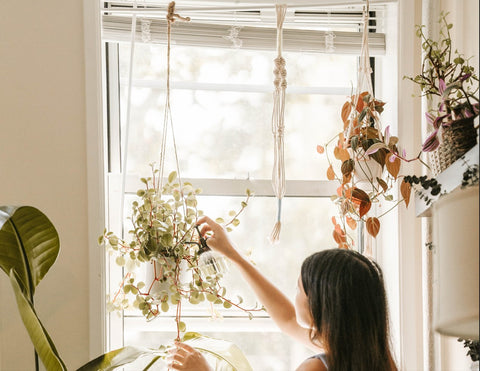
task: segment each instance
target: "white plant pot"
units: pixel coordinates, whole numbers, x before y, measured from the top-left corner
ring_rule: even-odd
[[[370,192],[373,190],[369,179],[376,183],[376,177],[380,178],[382,174],[382,168],[378,162],[373,159],[369,158],[357,158],[355,161],[355,167],[354,171],[355,185],[366,192]]]
[[[435,305],[434,310],[434,328],[440,333],[446,335],[472,339],[478,339],[479,335],[479,186],[462,189],[458,189],[436,201],[434,205],[434,231],[433,240],[435,251],[435,268],[436,284],[434,294]]]
[[[145,272],[145,283],[148,288],[155,279],[155,273],[157,276],[157,278],[161,278],[162,274],[161,264],[157,260],[146,263]],[[159,294],[163,291],[169,292],[170,283],[168,281],[162,282],[156,281],[153,285],[150,292],[154,296]],[[180,264],[180,268],[179,281],[182,286],[188,285],[189,281],[187,271],[187,262],[183,260]],[[173,265],[173,260],[169,263]],[[171,258],[166,258],[171,260]]]

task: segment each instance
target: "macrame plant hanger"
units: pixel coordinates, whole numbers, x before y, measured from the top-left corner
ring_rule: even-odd
[[[164,117],[162,137],[160,153],[159,170],[159,181],[157,184],[157,193],[161,195],[163,184],[163,178],[166,152],[166,148],[168,125],[169,123],[171,129],[174,152],[176,164],[176,167],[180,189],[182,189],[182,184],[179,163],[175,137],[172,117],[170,103],[170,74],[171,66],[170,62],[171,46],[171,27],[175,20],[190,21],[190,17],[182,17],[178,14],[175,13],[175,2],[173,1],[169,3],[166,17],[167,21],[167,67],[166,90],[166,96],[164,113]]]
[[[285,194],[285,175],[284,152],[284,125],[285,103],[285,91],[287,86],[286,75],[285,61],[282,56],[283,32],[283,24],[286,13],[286,5],[276,5],[277,29],[277,56],[274,61],[275,65],[274,72],[274,91],[273,95],[274,99],[272,119],[272,129],[274,141],[274,163],[272,177],[272,183],[275,195],[278,201],[277,220],[271,233],[269,239],[272,244],[278,243],[281,229],[281,218],[282,200]]]
[[[170,124],[172,133],[173,144],[178,178],[181,190],[182,185],[177,151],[170,105],[170,61],[171,39],[171,25],[175,20],[190,21],[190,18],[181,16],[175,13],[175,2],[172,1],[168,6],[167,15],[167,68],[166,91],[166,99],[165,104],[163,128],[160,152],[159,171],[160,178],[157,184],[157,192],[160,196],[163,188],[163,179],[165,158],[168,124]],[[126,113],[125,136],[123,147],[122,172],[121,199],[121,217],[122,223],[124,218],[124,206],[128,153],[129,135],[130,131],[131,103],[132,83],[134,56],[136,29],[137,23],[135,12],[132,17],[131,38],[130,60],[128,80],[127,105]],[[144,27],[142,27],[142,37],[144,32]],[[135,1],[134,8],[138,7]]]
[[[374,99],[372,80],[371,78],[372,70],[370,63],[369,48],[369,40],[368,36],[369,32],[369,0],[366,0],[366,5],[363,10],[363,30],[361,50],[358,70],[357,83],[355,94],[353,100],[352,114],[356,111],[355,106],[357,104],[358,100],[364,98],[360,95],[364,92],[366,92]],[[371,253],[365,250],[371,250],[371,243],[369,235],[364,233],[364,222],[360,219],[357,230],[358,250],[362,254],[366,252]],[[378,131],[378,135],[381,136],[381,125],[380,118],[377,112],[373,111],[371,114],[374,121],[374,126]],[[344,138],[349,138],[356,120],[350,119],[350,123],[344,134]],[[366,247],[365,245],[365,237],[369,239]]]

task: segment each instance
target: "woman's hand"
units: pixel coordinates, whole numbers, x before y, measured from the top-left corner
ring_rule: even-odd
[[[204,356],[200,352],[188,345],[180,342],[175,343],[176,349],[171,350],[170,353],[172,354],[169,358],[170,361],[168,365],[169,370],[196,371],[212,371],[212,369],[207,362]]]
[[[217,223],[207,216],[205,216],[197,220],[198,225],[204,224],[201,228],[201,233],[203,237],[208,231],[214,232],[207,240],[207,244],[211,249],[220,253],[224,255],[228,258],[234,260],[239,255],[230,239],[229,238],[225,229],[221,225]]]

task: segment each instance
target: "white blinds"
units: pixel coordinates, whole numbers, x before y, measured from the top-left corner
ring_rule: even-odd
[[[232,26],[189,22],[179,22],[174,24],[174,31],[172,35],[172,42],[181,45],[199,46],[232,47],[232,42],[228,37]],[[294,51],[325,52],[327,31],[323,31],[292,29],[284,29],[284,51]],[[276,43],[276,32],[274,28],[270,28],[246,26],[239,29],[238,37],[242,42],[242,48],[257,50],[274,50]],[[122,42],[130,40],[131,28],[131,18],[127,17],[108,15],[103,15],[103,36],[104,41]],[[359,32],[334,31],[334,53],[346,53],[359,54],[363,35]],[[159,19],[147,19],[150,21],[149,27],[150,43],[166,43],[166,21]],[[370,33],[369,38],[369,48],[372,56],[385,54],[385,35],[381,33]],[[142,27],[141,20],[138,20],[136,30],[136,42],[142,42]]]
[[[361,29],[362,21],[361,7],[347,6],[343,8],[338,7],[329,9],[309,8],[289,9],[285,21],[283,50],[301,52],[331,52],[343,54],[360,54],[362,39]],[[193,19],[189,22],[177,22],[173,24],[172,42],[179,45],[200,46],[206,47],[210,46],[230,48],[234,46],[231,36],[232,26],[238,27],[236,36],[244,49],[259,50],[274,50],[276,43],[276,29],[271,22],[271,15],[267,9],[253,10],[245,11],[203,11],[186,14]],[[103,40],[110,42],[123,42],[130,41],[132,12],[137,13],[136,42],[166,43],[166,25],[165,16],[159,8],[145,7],[132,8],[131,4],[110,3],[111,11],[106,8],[102,11]],[[369,48],[372,56],[385,54],[385,34],[379,32],[383,21],[383,7],[379,4],[372,15],[369,38]],[[147,26],[148,38],[144,37]]]

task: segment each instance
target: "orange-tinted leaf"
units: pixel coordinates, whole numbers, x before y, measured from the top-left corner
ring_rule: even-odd
[[[350,153],[344,148],[338,146],[333,150],[333,154],[337,160],[339,160],[343,162],[349,160],[350,158]]]
[[[355,187],[354,187],[351,192],[351,197],[353,202],[357,204],[359,204],[363,202],[370,202],[370,199],[367,193],[359,188]]]
[[[341,116],[344,123],[346,125],[348,121],[348,118],[351,112],[351,105],[349,101],[346,101],[342,108],[341,115]]]
[[[346,242],[346,237],[344,232],[340,233],[336,230],[334,230],[333,233],[333,237],[335,241],[337,244],[341,244]]]
[[[370,93],[366,92],[362,92],[359,96],[357,100],[356,106],[356,110],[359,112],[361,112],[364,108],[366,105],[363,98]]]
[[[337,191],[337,193],[338,197],[342,197],[343,187],[343,183],[342,185],[338,187],[336,191]]]
[[[404,179],[400,187],[401,194],[405,202],[407,209],[410,201],[411,189],[412,188],[410,183],[407,182],[406,183]]]
[[[352,188],[354,189],[349,189],[345,192],[345,196],[351,200],[358,208],[360,217],[362,217],[370,210],[371,206],[371,201],[367,193],[360,189],[356,187]]]
[[[355,230],[357,226],[357,222],[352,218],[349,216],[347,216],[346,219],[347,225],[353,230]]]
[[[366,214],[367,214],[371,207],[371,201],[365,203],[361,203],[359,209],[359,213],[360,217],[362,217]]]
[[[338,248],[343,249],[344,249],[348,250],[349,248],[349,247],[348,243],[344,242],[342,244],[341,242],[338,246]]]
[[[317,151],[319,154],[323,154],[325,149],[324,148],[323,146],[319,145],[317,145]]]
[[[337,222],[335,216],[332,216],[331,220],[334,226],[338,225],[337,224]]]
[[[352,173],[350,173],[346,175],[343,175],[342,184],[346,184],[350,182],[352,178]]]
[[[384,191],[385,193],[388,189],[388,186],[386,182],[382,179],[378,177],[376,178],[378,183],[382,188]]]
[[[332,165],[330,165],[327,170],[327,179],[330,180],[334,180],[335,178],[335,173],[334,173]]]
[[[335,229],[336,232],[341,235],[344,235],[344,233],[340,225],[341,224],[336,224],[334,229]]]
[[[366,222],[366,226],[367,232],[375,238],[377,235],[380,229],[380,224],[379,220],[375,217],[369,217]]]
[[[385,164],[388,172],[396,179],[398,174],[400,170],[401,162],[401,160],[392,153],[390,153],[386,155],[385,160]],[[395,156],[392,161],[391,162],[392,156]]]

